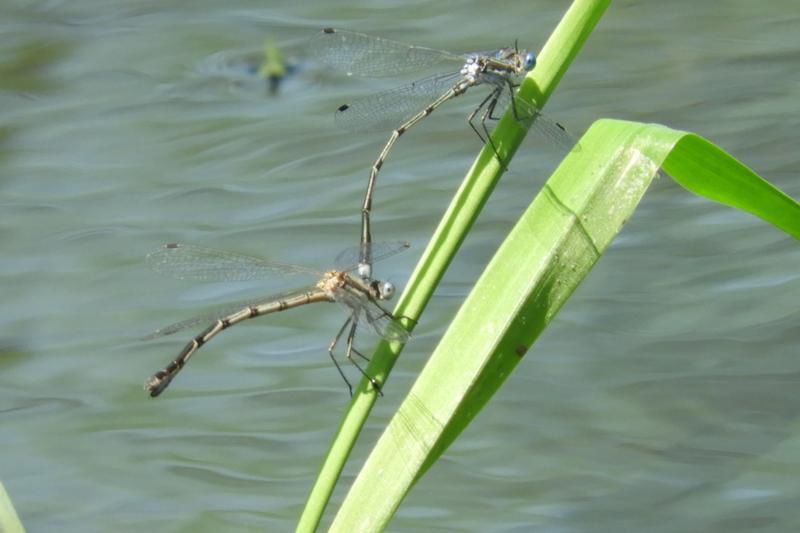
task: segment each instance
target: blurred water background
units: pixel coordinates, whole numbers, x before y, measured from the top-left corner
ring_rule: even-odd
[[[324,349],[344,316],[333,306],[317,305],[257,320],[224,333],[203,349],[163,396],[151,401],[140,387],[144,379],[178,353],[189,333],[145,344],[138,337],[220,303],[294,286],[311,280],[202,285],[161,278],[144,267],[144,255],[166,241],[190,242],[327,268],[340,249],[357,243],[360,203],[369,168],[387,136],[336,131],[331,111],[350,99],[412,79],[364,81],[325,71],[308,58],[303,43],[321,27],[335,26],[453,51],[493,49],[513,42],[537,51],[570,3],[566,1],[506,2],[461,1],[232,2],[5,0],[0,9],[0,475],[29,531],[195,531],[286,530],[293,528],[349,397]],[[393,523],[393,530],[538,531],[790,531],[800,526],[800,394],[800,311],[800,247],[795,240],[753,217],[693,196],[667,180],[658,180],[626,228],[486,410],[415,488]],[[799,198],[800,13],[795,0],[637,2],[617,0],[608,11],[545,110],[578,135],[601,116],[655,122],[696,132],[719,144],[793,197]],[[372,227],[378,240],[408,239],[414,247],[377,267],[377,274],[402,286],[480,145],[463,118],[480,97],[473,93],[448,104],[401,140],[380,176]],[[452,266],[395,368],[334,498],[336,504],[487,261],[564,153],[532,136],[521,149]],[[270,36],[297,70],[271,97],[246,60],[259,54]]]

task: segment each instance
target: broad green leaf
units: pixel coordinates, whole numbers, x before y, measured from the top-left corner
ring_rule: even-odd
[[[24,533],[24,528],[2,483],[0,483],[0,532],[5,533]]]
[[[435,289],[501,176],[505,166],[498,161],[491,147],[486,146],[479,155],[455,195],[415,269],[394,311],[396,316],[404,317],[407,328],[411,330],[420,318]],[[519,91],[520,97],[542,108],[595,27],[611,0],[575,0],[570,7],[538,55],[536,68],[529,73]],[[346,461],[377,397],[366,380],[362,380],[357,389],[321,468],[298,524],[297,531],[312,531],[316,529]],[[492,140],[507,165],[528,131],[508,111],[493,132]],[[383,384],[404,346],[382,342],[378,345],[366,373]]]
[[[690,191],[716,201],[751,213],[773,224],[796,238],[800,238],[800,216],[797,211],[797,202],[761,178],[750,169],[708,141],[696,135],[686,134],[676,140],[674,148],[663,162],[663,167],[677,182]]]
[[[580,141],[581,149],[568,155],[512,230],[476,284],[419,377],[372,452],[335,519],[331,531],[376,531],[384,528],[409,490],[487,403],[629,219],[660,165],[691,191],[756,214],[791,235],[800,238],[800,205],[712,144],[695,135],[660,126],[610,120],[597,121]]]

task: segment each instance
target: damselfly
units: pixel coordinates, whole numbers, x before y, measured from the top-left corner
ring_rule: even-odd
[[[311,39],[310,48],[322,63],[353,75],[372,77],[393,76],[439,65],[450,66],[449,72],[424,78],[407,85],[365,97],[339,107],[335,115],[337,124],[349,130],[394,130],[371,169],[362,207],[361,253],[359,273],[367,278],[371,277],[371,265],[367,256],[371,241],[370,216],[377,175],[399,137],[445,102],[464,93],[473,86],[486,85],[492,90],[468,116],[468,123],[483,142],[489,141],[497,155],[498,149],[493,145],[485,120],[500,118],[494,113],[504,111],[509,104],[517,120],[530,122],[533,127],[557,145],[569,149],[576,143],[560,124],[544,117],[535,106],[516,101],[514,97],[514,89],[522,75],[534,68],[536,61],[534,53],[512,47],[490,52],[458,54],[422,47],[413,46],[390,40],[350,31],[326,28]],[[480,131],[473,121],[480,112]]]
[[[244,320],[317,302],[336,302],[346,310],[349,316],[329,345],[328,353],[352,394],[352,387],[337,361],[334,352],[339,341],[347,331],[345,356],[371,383],[380,392],[380,385],[368,375],[353,358],[353,354],[367,360],[353,345],[357,327],[363,316],[371,328],[381,337],[390,341],[407,342],[409,334],[390,312],[378,303],[393,298],[394,286],[390,283],[350,275],[347,270],[334,270],[323,272],[310,268],[273,261],[242,254],[191,245],[173,243],[162,246],[159,250],[148,255],[146,261],[155,271],[184,279],[206,281],[233,281],[256,280],[284,274],[307,274],[319,277],[317,283],[281,294],[259,298],[228,306],[211,315],[204,315],[166,326],[149,335],[148,339],[168,335],[203,322],[213,322],[210,326],[190,340],[176,358],[145,382],[145,388],[154,398],[163,391],[196,351],[220,332]],[[371,261],[384,259],[407,248],[407,242],[377,244],[371,250]],[[339,255],[339,262],[353,255],[353,250],[347,250]]]

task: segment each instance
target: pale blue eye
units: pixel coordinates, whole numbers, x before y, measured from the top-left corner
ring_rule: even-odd
[[[535,67],[536,63],[536,59],[535,55],[531,52],[528,52],[525,57],[524,66],[525,70],[528,71],[532,70]]]

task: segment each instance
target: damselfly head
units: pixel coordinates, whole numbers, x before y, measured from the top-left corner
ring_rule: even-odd
[[[534,53],[523,50],[516,49],[516,45],[514,48],[504,48],[497,51],[495,55],[496,59],[504,62],[512,68],[514,72],[518,74],[532,70],[536,64],[536,58]]]
[[[380,281],[374,280],[371,285],[376,297],[381,300],[390,300],[393,298],[395,291],[395,287],[391,282],[385,281]]]

